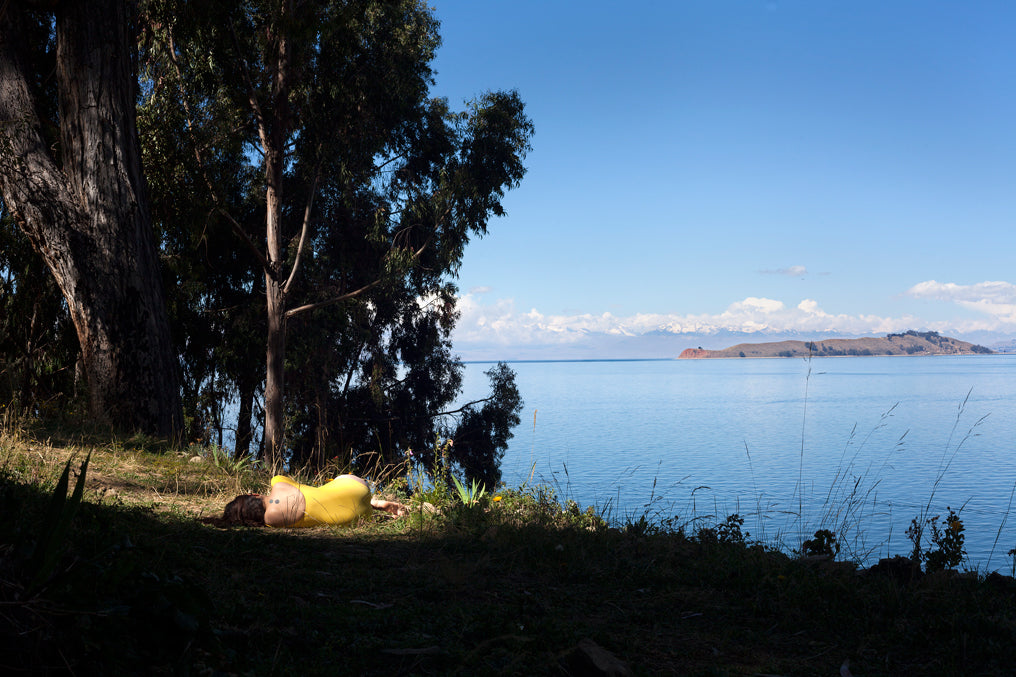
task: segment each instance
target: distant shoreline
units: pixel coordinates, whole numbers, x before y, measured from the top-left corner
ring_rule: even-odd
[[[614,362],[667,362],[679,359],[675,357],[665,357],[663,358],[594,358],[572,359],[549,358],[543,359],[499,359],[477,360],[461,360],[460,364],[495,364],[499,362],[512,363],[591,363]]]
[[[669,362],[688,361],[688,359],[669,357],[667,358],[613,358],[579,359],[487,359],[462,360],[458,363],[465,365],[472,365],[497,364],[501,362],[508,364],[600,363]],[[996,351],[991,353],[947,354],[923,355],[923,357],[987,357],[1012,356],[1016,358],[1016,354]],[[762,356],[741,358],[736,356],[730,357],[725,356],[705,359],[735,360],[786,359],[778,356]],[[812,358],[851,358],[860,356],[842,355],[813,355]],[[867,355],[859,357],[917,357],[917,355]],[[800,359],[807,359],[807,356],[799,356]]]
[[[934,356],[957,355],[988,355],[996,353],[988,348],[949,337],[942,336],[936,332],[917,332],[912,330],[899,334],[888,334],[884,337],[874,337],[851,339],[828,339],[820,341],[804,341],[792,340],[764,343],[746,343],[719,350],[711,350],[699,348],[688,348],[680,354],[679,359],[734,359],[814,357]]]
[[[809,356],[813,358],[844,359],[851,359],[859,357],[885,358],[899,358],[922,357],[928,358],[945,357],[984,357],[1009,355],[1013,353],[991,352],[993,353],[946,353],[917,355],[897,354],[846,355],[824,355],[820,354]],[[760,360],[771,359],[775,360],[792,359],[809,359],[808,355],[798,355],[789,357],[779,356],[748,356],[744,357],[723,355],[718,357],[698,358],[674,358],[666,361],[687,361],[697,359],[736,360]],[[642,360],[630,360],[634,361],[644,361]]]

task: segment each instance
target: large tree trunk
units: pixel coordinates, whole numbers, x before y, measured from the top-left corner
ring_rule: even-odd
[[[265,404],[265,427],[264,434],[266,461],[270,467],[279,467],[284,460],[284,367],[286,332],[286,306],[282,272],[284,260],[282,221],[283,182],[286,141],[290,123],[288,100],[290,59],[289,43],[284,30],[278,39],[276,59],[272,87],[272,116],[260,124],[259,131],[264,154],[266,189],[266,239],[268,267],[265,272],[267,325]],[[292,15],[292,9],[287,2],[282,7],[284,15]]]
[[[264,434],[267,456],[266,461],[270,467],[276,467],[283,461],[284,443],[284,388],[285,314],[284,299],[279,282],[270,275],[266,273],[267,291],[267,337],[266,360],[265,411],[265,429]]]
[[[7,4],[0,13],[0,188],[5,204],[51,270],[67,302],[79,338],[93,416],[119,427],[164,436],[176,436],[182,429],[178,366],[169,332],[135,124],[136,82],[130,12],[132,5],[122,0],[59,3],[56,13],[57,69],[61,137],[59,166],[40,134],[40,123],[30,89],[26,46],[19,43],[24,10],[16,3]]]
[[[269,267],[265,272],[267,324],[265,399],[265,425],[264,436],[267,456],[266,461],[270,467],[279,467],[283,460],[284,448],[284,364],[286,331],[284,291],[280,279],[283,259],[281,214],[282,196],[283,154],[281,150],[281,125],[277,125],[265,149],[266,183],[266,233]]]

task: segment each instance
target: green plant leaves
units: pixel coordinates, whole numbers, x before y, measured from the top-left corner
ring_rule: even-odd
[[[34,572],[28,591],[37,590],[50,577],[65,546],[68,529],[82,498],[91,451],[81,465],[72,495],[68,500],[67,493],[69,485],[71,460],[67,462],[52,496],[46,516],[39,529],[40,537],[29,565],[29,570]]]
[[[486,487],[474,479],[469,487],[464,486],[453,474],[452,478],[462,504],[468,507],[475,505],[481,500],[486,493]]]

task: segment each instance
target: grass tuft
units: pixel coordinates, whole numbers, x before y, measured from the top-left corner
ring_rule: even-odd
[[[386,497],[410,500],[413,514],[397,520],[377,514],[354,528],[323,527],[303,530],[217,529],[196,519],[216,514],[235,493],[267,487],[270,470],[198,454],[103,439],[67,442],[5,427],[0,437],[0,620],[0,671],[150,674],[569,674],[585,651],[603,652],[643,675],[838,674],[843,664],[855,675],[1005,675],[1016,665],[1016,587],[1010,577],[953,571],[949,557],[962,547],[958,513],[928,525],[946,566],[929,574],[903,556],[868,569],[838,559],[843,541],[836,529],[817,530],[794,555],[746,532],[742,514],[659,518],[657,502],[608,524],[606,509],[582,506],[544,485],[487,490],[462,485],[464,498],[446,483],[402,482],[395,476],[369,477]],[[33,559],[41,546],[54,562],[42,585],[33,585]],[[75,480],[72,471],[83,457],[89,462]],[[58,533],[56,546],[46,545],[45,534]],[[49,528],[67,518],[65,532]]]

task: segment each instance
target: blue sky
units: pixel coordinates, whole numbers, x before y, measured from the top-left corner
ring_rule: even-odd
[[[455,347],[467,357],[513,358],[520,345],[558,357],[593,334],[636,337],[659,328],[694,338],[718,329],[876,334],[914,328],[961,336],[984,332],[1016,337],[1016,42],[1016,3],[1002,2],[811,0],[608,2],[433,0],[442,35],[434,92],[458,104],[488,89],[517,88],[537,129],[524,183],[506,198],[507,217],[493,220],[488,237],[469,245],[460,278],[462,316]]]

